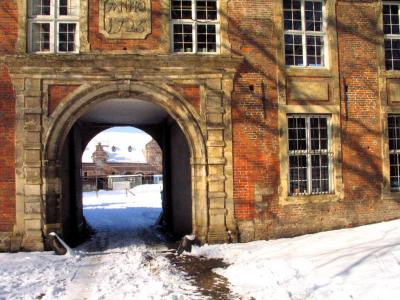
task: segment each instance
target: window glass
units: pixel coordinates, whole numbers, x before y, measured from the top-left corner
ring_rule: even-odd
[[[201,53],[213,53],[217,52],[218,23],[217,2],[216,0],[171,0],[171,19],[172,25],[173,51],[176,52]]]
[[[288,134],[289,168],[289,195],[325,194],[331,192],[330,186],[331,176],[329,171],[330,167],[332,154],[329,148],[329,116],[318,116],[290,115],[288,118]]]
[[[76,24],[72,23],[60,23],[59,26],[59,52],[74,52],[75,50],[75,40]]]
[[[74,53],[78,52],[78,36],[79,6],[79,0],[29,0],[29,4],[32,12],[28,19],[30,32],[28,33],[29,39],[29,51],[35,53]]]
[[[390,186],[392,191],[400,191],[400,115],[388,115],[388,128],[389,150],[390,176]]]
[[[325,49],[325,44],[324,42],[325,36],[323,16],[323,2],[320,0],[311,1],[301,0],[283,0],[284,26],[285,34],[284,38],[285,44],[285,64],[291,66],[301,66],[320,67],[325,65],[325,59],[324,55]]]
[[[48,23],[34,23],[32,27],[33,43],[32,45],[33,51],[38,52],[46,52],[50,51],[50,24]]]
[[[50,15],[51,13],[51,1],[49,0],[32,0],[31,3],[32,11],[32,15],[36,16],[39,15]]]

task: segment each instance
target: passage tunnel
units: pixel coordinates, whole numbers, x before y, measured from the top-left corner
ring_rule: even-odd
[[[52,218],[61,220],[62,233],[67,241],[74,243],[79,237],[85,226],[84,222],[82,200],[82,154],[86,146],[92,138],[105,129],[118,126],[132,126],[140,129],[149,134],[158,144],[162,150],[163,170],[163,191],[162,196],[163,222],[169,232],[178,238],[185,234],[191,233],[193,221],[192,212],[192,191],[190,157],[190,151],[187,140],[178,123],[160,106],[150,102],[132,98],[112,98],[90,106],[72,126],[62,147],[61,162],[61,199],[57,210],[61,216],[55,216],[50,213],[47,214],[48,223],[54,222]]]

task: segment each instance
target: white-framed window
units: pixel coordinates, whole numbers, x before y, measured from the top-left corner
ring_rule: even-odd
[[[400,114],[393,114],[388,116],[388,132],[389,150],[390,172],[390,187],[391,191],[396,192],[400,192]]]
[[[284,26],[285,60],[286,66],[317,67],[322,67],[326,66],[327,49],[325,11],[324,0],[283,0]]]
[[[331,123],[330,116],[324,115],[308,115],[294,114],[287,117],[288,123],[288,181],[289,183],[288,192],[290,196],[300,195],[327,194],[332,192],[332,162],[331,141]]]
[[[29,52],[36,53],[77,53],[79,50],[79,0],[28,0],[28,22]]]
[[[171,0],[171,9],[170,16],[171,20],[172,46],[172,51],[180,53],[215,53],[219,52],[219,25],[218,0]]]
[[[383,1],[383,15],[384,37],[385,59],[385,66],[387,70],[400,70],[400,1]]]

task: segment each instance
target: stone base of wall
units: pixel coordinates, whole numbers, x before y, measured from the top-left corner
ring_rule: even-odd
[[[11,239],[12,233],[10,232],[0,232],[0,252],[10,252],[11,248]]]
[[[366,203],[358,201],[343,201],[335,203],[327,203],[319,205],[315,204],[312,209],[307,205],[279,207],[279,212],[276,214],[268,213],[264,216],[261,214],[251,220],[238,220],[239,242],[248,242],[256,240],[265,240],[282,238],[286,238],[319,232],[353,227],[388,221],[400,218],[400,200],[386,200],[378,199],[375,207],[369,209]]]

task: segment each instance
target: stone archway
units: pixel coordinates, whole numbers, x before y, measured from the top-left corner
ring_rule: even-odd
[[[75,122],[92,106],[112,98],[133,98],[154,103],[162,107],[177,122],[185,136],[191,153],[192,195],[192,227],[197,236],[203,241],[207,240],[208,222],[207,169],[206,165],[207,159],[206,147],[203,135],[198,124],[198,120],[187,106],[182,98],[171,89],[160,88],[149,84],[125,82],[124,84],[119,83],[115,84],[99,85],[90,87],[70,97],[67,105],[60,106],[54,111],[45,140],[44,159],[47,163],[44,171],[45,183],[44,187],[45,195],[45,205],[46,209],[44,218],[45,226],[45,231],[52,230],[60,230],[61,222],[56,220],[60,214],[55,210],[60,209],[60,201],[62,185],[60,173],[61,147],[69,131]]]
[[[199,60],[189,56],[119,56],[95,54],[80,57],[68,56],[68,59],[60,56],[32,57],[28,60],[10,59],[8,63],[17,101],[16,102],[16,222],[13,232],[12,249],[39,250],[43,249],[43,237],[51,230],[60,229],[57,220],[47,223],[47,215],[48,204],[57,204],[61,196],[59,148],[76,119],[94,104],[114,97],[123,98],[133,97],[153,102],[162,107],[176,122],[184,134],[191,152],[192,188],[194,208],[193,228],[203,242],[220,242],[229,240],[227,231],[231,231],[234,241],[236,236],[236,223],[234,215],[233,192],[232,130],[231,99],[234,73],[242,60],[229,57],[203,57]],[[58,86],[70,91],[57,100],[57,104],[52,106],[50,100],[51,89]],[[195,98],[189,93],[195,89]]]

